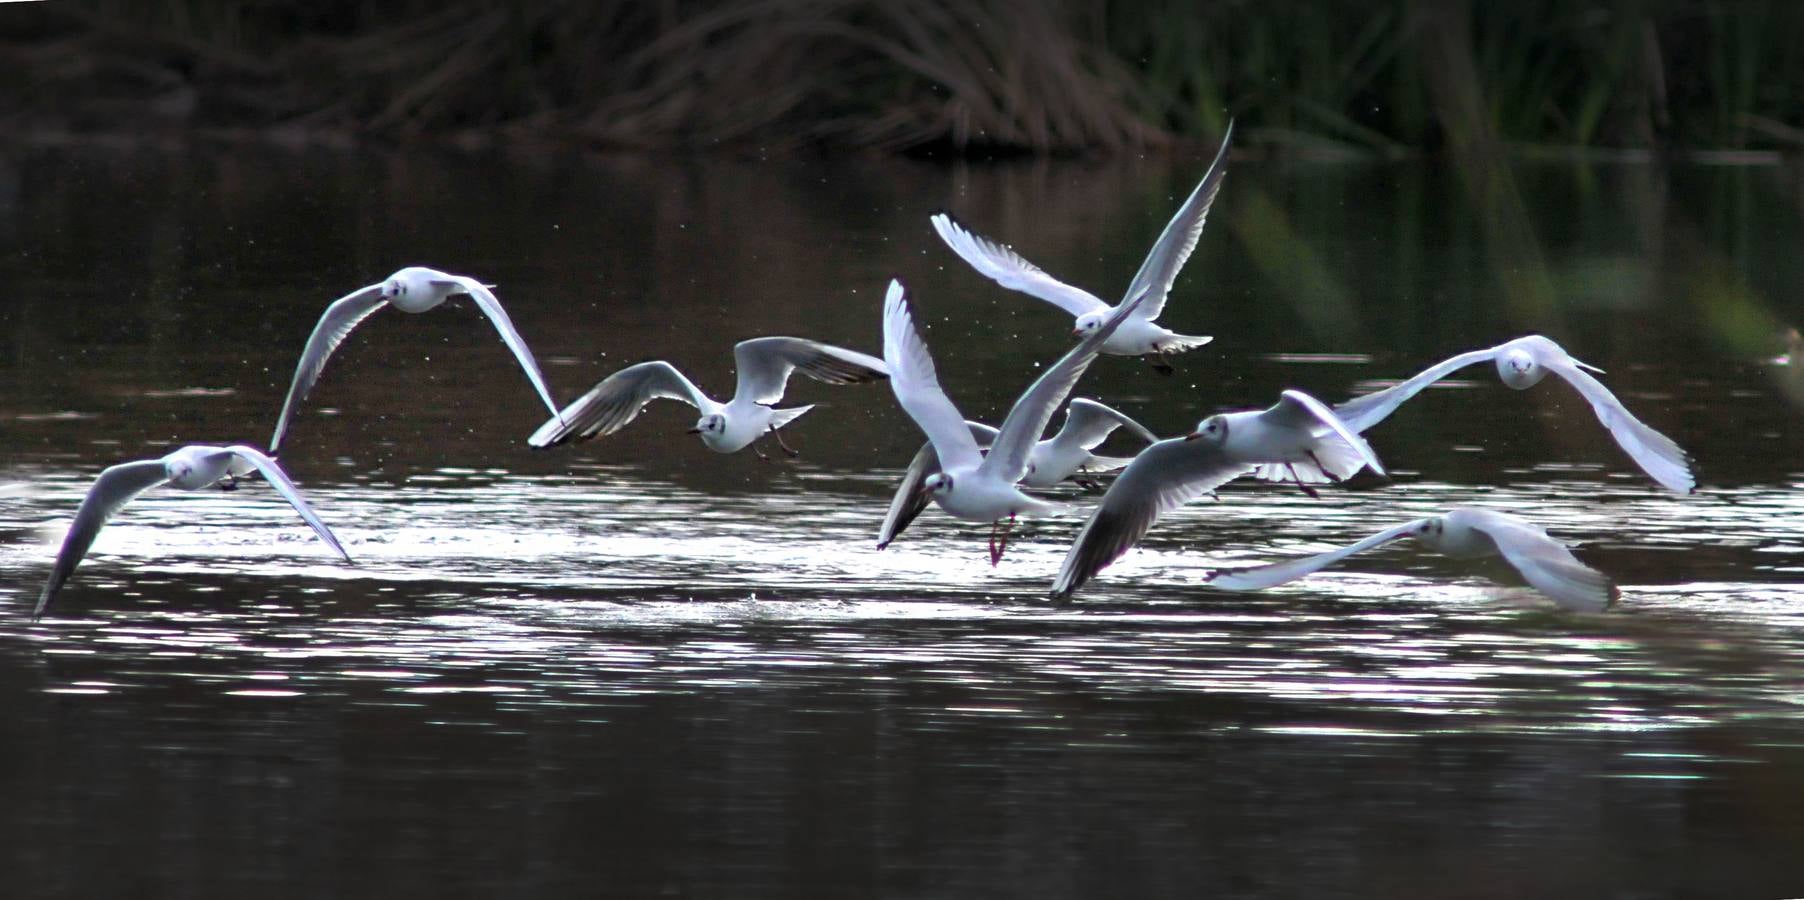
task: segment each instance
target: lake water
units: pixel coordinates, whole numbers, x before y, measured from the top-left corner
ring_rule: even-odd
[[[786,432],[797,462],[712,454],[686,433],[693,411],[660,403],[618,435],[549,452],[524,445],[546,414],[497,336],[465,300],[419,317],[381,311],[346,341],[289,434],[282,461],[357,562],[341,566],[263,483],[228,492],[151,491],[117,516],[43,622],[28,617],[67,521],[100,468],[193,442],[266,442],[305,336],[328,301],[412,263],[491,280],[563,400],[624,363],[666,357],[718,395],[730,394],[734,340],[794,333],[877,353],[884,279],[908,280],[945,384],[967,415],[997,419],[1035,370],[1069,346],[1067,317],[979,278],[937,241],[926,218],[942,206],[1065,279],[1114,299],[1208,157],[1093,164],[542,157],[344,156],[259,150],[179,154],[35,153],[0,163],[0,472],[0,852],[11,896],[1242,896],[1669,897],[1804,895],[1804,380],[1774,358],[1779,325],[1804,318],[1804,172],[1788,169],[1526,164],[1509,169],[1237,161],[1164,321],[1218,338],[1163,377],[1134,360],[1103,358],[1079,387],[1170,436],[1216,410],[1268,405],[1285,386],[1339,401],[1461,351],[1540,331],[1595,365],[1626,403],[1697,456],[1703,489],[1691,498],[1665,493],[1634,469],[1563,383],[1513,393],[1482,368],[1423,395],[1369,435],[1395,479],[1363,478],[1314,500],[1285,487],[1240,482],[1180,511],[1068,604],[1043,598],[1080,518],[1027,522],[999,567],[987,565],[985,529],[930,512],[888,551],[873,549],[890,488],[921,440],[885,387],[793,383],[789,401],[821,405]],[[1320,550],[1392,523],[1468,502],[1495,505],[1536,520],[1623,586],[1612,614],[1561,614],[1499,567],[1391,548],[1270,592],[1231,595],[1202,586],[1208,569]]]

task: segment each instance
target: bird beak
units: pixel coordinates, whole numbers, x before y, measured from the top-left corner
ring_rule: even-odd
[[[702,433],[702,430],[699,428],[692,428],[687,430],[687,434],[696,435]]]
[[[1084,332],[1080,329],[1073,329],[1072,336],[1081,338],[1084,336]]]
[[[1202,436],[1201,431],[1193,431],[1185,436],[1184,440],[1188,442],[1196,439]]]

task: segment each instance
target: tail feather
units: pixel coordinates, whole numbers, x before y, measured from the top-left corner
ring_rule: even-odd
[[[1201,336],[1179,335],[1175,334],[1160,340],[1159,354],[1172,354],[1184,352],[1201,347],[1213,341],[1213,336]]]
[[[771,429],[780,429],[814,408],[814,404],[786,409],[772,409]]]

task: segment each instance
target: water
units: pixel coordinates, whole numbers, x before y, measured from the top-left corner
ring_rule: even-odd
[[[1104,359],[1080,388],[1172,435],[1213,410],[1268,404],[1287,385],[1339,400],[1459,351],[1542,330],[1598,366],[1627,403],[1698,456],[1704,489],[1690,499],[1663,493],[1629,465],[1563,384],[1512,393],[1484,371],[1425,394],[1371,434],[1394,474],[1323,495],[1243,483],[1176,513],[1068,605],[1042,599],[1078,520],[1031,522],[996,569],[986,565],[983,530],[928,513],[889,551],[872,549],[891,484],[920,441],[883,388],[795,383],[791,401],[821,403],[789,432],[798,462],[713,455],[684,433],[694,414],[665,403],[613,438],[544,453],[523,446],[544,413],[493,331],[465,302],[421,316],[378,313],[344,344],[291,432],[282,460],[358,562],[340,566],[268,489],[144,495],[109,525],[45,622],[27,616],[73,508],[100,467],[195,441],[266,441],[301,343],[327,301],[411,262],[491,279],[562,398],[628,361],[668,357],[713,393],[728,393],[733,340],[792,332],[875,352],[883,279],[908,278],[947,386],[968,415],[998,418],[1033,369],[1067,346],[1062,315],[982,281],[936,242],[925,216],[944,206],[1066,279],[1114,297],[1203,162],[949,167],[922,163],[308,156],[254,153],[16,157],[0,173],[0,230],[8,288],[0,331],[0,693],[6,704],[0,854],[16,896],[196,895],[1049,896],[1771,896],[1804,893],[1804,514],[1804,433],[1771,329],[1799,316],[1793,171],[1522,166],[1504,180],[1431,167],[1237,164],[1166,320],[1218,338],[1165,379],[1132,360]],[[1388,549],[1276,590],[1236,596],[1200,586],[1208,569],[1312,551],[1463,502],[1492,504],[1536,519],[1623,585],[1620,611],[1595,617],[1558,613],[1501,567]]]

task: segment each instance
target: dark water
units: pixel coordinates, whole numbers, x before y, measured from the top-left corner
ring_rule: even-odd
[[[1132,360],[1103,359],[1080,388],[1171,435],[1216,409],[1263,405],[1291,385],[1337,400],[1456,352],[1541,330],[1597,366],[1627,403],[1698,456],[1704,489],[1689,499],[1664,493],[1628,465],[1575,396],[1558,383],[1512,393],[1484,371],[1421,397],[1371,434],[1396,477],[1307,497],[1244,483],[1178,513],[1069,605],[1042,600],[1078,520],[1032,522],[997,569],[986,565],[983,530],[931,513],[887,552],[872,549],[890,485],[920,440],[884,388],[795,384],[790,400],[822,404],[789,431],[798,463],[715,455],[684,433],[694,413],[665,403],[613,438],[547,453],[523,445],[545,414],[491,328],[463,301],[422,316],[380,312],[345,343],[291,433],[283,461],[358,562],[340,566],[268,489],[148,493],[116,518],[43,623],[27,617],[67,521],[99,468],[193,442],[266,441],[300,346],[325,303],[406,263],[425,263],[491,280],[563,399],[631,360],[669,358],[718,395],[730,392],[730,344],[757,334],[800,334],[876,352],[883,279],[908,278],[947,387],[969,415],[997,418],[1033,371],[1065,348],[1068,319],[978,278],[936,241],[925,217],[944,206],[1064,278],[1113,298],[1203,162],[948,167],[915,163],[313,157],[264,154],[20,157],[0,171],[0,700],[0,855],[11,896],[1162,896],[1791,896],[1804,893],[1804,444],[1796,368],[1770,364],[1804,273],[1804,184],[1794,170],[1528,166],[1501,173],[1429,167],[1237,164],[1165,320],[1218,338],[1164,379]],[[1535,518],[1624,587],[1617,613],[1560,614],[1497,568],[1392,549],[1270,592],[1235,596],[1200,586],[1208,568],[1315,550],[1414,516],[1477,501]]]

